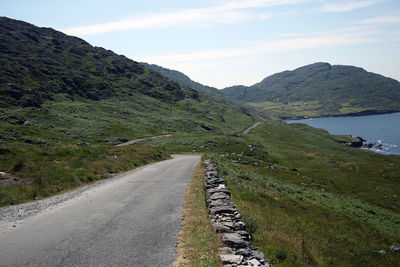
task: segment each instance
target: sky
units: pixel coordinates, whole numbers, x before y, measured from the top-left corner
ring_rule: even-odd
[[[183,72],[193,80],[203,84],[220,88],[236,85],[252,85],[275,73],[296,68],[316,62],[328,62],[332,64],[353,65],[400,81],[400,0],[223,0],[170,0],[166,1],[154,0],[138,1],[130,0],[78,0],[59,1],[49,0],[0,0],[0,15],[25,21],[41,27],[50,27],[70,35],[77,36],[96,46],[104,47],[134,60],[158,65]]]

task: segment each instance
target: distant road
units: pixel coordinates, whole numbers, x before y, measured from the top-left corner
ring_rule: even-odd
[[[71,197],[61,203],[47,207],[36,214],[10,224],[4,223],[4,216],[0,229],[0,266],[169,266],[175,259],[175,247],[179,230],[186,189],[191,178],[195,167],[200,160],[200,156],[186,155],[177,155],[172,159],[149,165],[113,178]],[[24,210],[32,211],[34,203],[0,209],[0,216],[11,212],[23,214]]]
[[[252,130],[257,127],[261,124],[262,124],[262,122],[258,122],[256,123],[252,126],[243,131],[244,134],[247,134]]]
[[[116,145],[117,146],[124,146],[129,145],[140,142],[140,141],[144,141],[145,140],[158,138],[163,137],[169,137],[173,135],[169,134],[166,134],[164,135],[163,135],[151,137],[144,138],[132,140],[127,142]]]

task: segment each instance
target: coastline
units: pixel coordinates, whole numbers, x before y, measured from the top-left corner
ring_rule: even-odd
[[[366,110],[364,111],[352,113],[338,114],[333,114],[317,116],[307,116],[287,117],[279,117],[282,121],[291,120],[299,120],[308,119],[321,118],[340,117],[358,117],[375,115],[379,115],[396,113],[400,113],[400,110]]]
[[[352,140],[338,141],[338,142],[352,147],[370,151],[381,154],[388,155],[400,155],[400,140],[396,134],[399,130],[399,128],[393,125],[393,120],[398,121],[400,117],[400,111],[394,112],[375,112],[368,115],[364,112],[358,116],[328,116],[298,119],[290,119],[283,121],[287,124],[298,123],[303,123],[315,128],[321,128],[327,130],[332,135],[348,135],[352,137]],[[360,125],[356,127],[352,127],[352,123],[362,121],[365,127]],[[392,117],[384,116],[383,115],[394,114]],[[321,119],[321,122],[325,121],[325,123],[320,124],[318,119]],[[352,122],[346,124],[345,121]],[[372,117],[368,118],[363,119],[363,117]],[[346,132],[342,131],[347,128]],[[376,115],[382,115],[382,116],[374,116]],[[360,132],[360,126],[362,130]]]

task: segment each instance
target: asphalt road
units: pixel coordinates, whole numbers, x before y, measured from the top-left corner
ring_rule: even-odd
[[[186,190],[193,173],[194,168],[200,160],[200,156],[177,155],[173,159],[149,165],[114,178],[60,203],[47,207],[36,214],[28,217],[2,228],[0,234],[0,266],[169,266],[175,259],[175,246],[177,242]]]
[[[160,138],[165,137],[170,137],[173,135],[169,134],[164,134],[166,135],[162,135],[150,137],[138,139],[133,140],[126,142],[116,145],[117,147],[120,146],[124,146],[133,144],[138,143],[145,140]]]
[[[262,124],[262,122],[258,122],[256,123],[252,126],[248,128],[243,131],[244,134],[248,134],[249,132],[257,127],[261,124]]]

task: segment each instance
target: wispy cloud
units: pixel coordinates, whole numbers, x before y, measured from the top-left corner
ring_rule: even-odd
[[[400,14],[396,14],[398,15],[390,15],[378,16],[366,19],[363,20],[358,23],[360,24],[384,24],[399,23],[400,21]]]
[[[297,37],[267,42],[257,43],[244,48],[234,49],[200,51],[189,53],[174,54],[168,55],[146,57],[139,59],[140,61],[160,64],[164,64],[174,62],[189,62],[209,60],[219,60],[229,58],[242,57],[262,54],[285,51],[290,51],[321,48],[342,46],[374,42],[379,41],[375,34],[368,34],[367,31],[361,32],[360,32],[354,28],[350,29],[338,30],[328,33],[320,33],[304,37]],[[286,36],[290,36],[289,34],[285,34]]]
[[[129,19],[119,20],[111,22],[86,26],[82,26],[64,29],[60,30],[67,34],[82,36],[92,35],[127,30],[153,28],[161,28],[194,23],[190,25],[208,25],[211,23],[233,23],[255,19],[266,19],[269,17],[265,14],[261,14],[259,17],[242,10],[273,6],[290,5],[313,1],[316,0],[246,0],[244,1],[231,1],[221,5],[208,8],[189,9],[167,13],[149,14]]]
[[[345,12],[352,11],[357,9],[364,8],[365,8],[379,3],[383,1],[373,0],[368,0],[364,1],[345,1],[333,3],[326,3],[322,10],[322,12]]]

